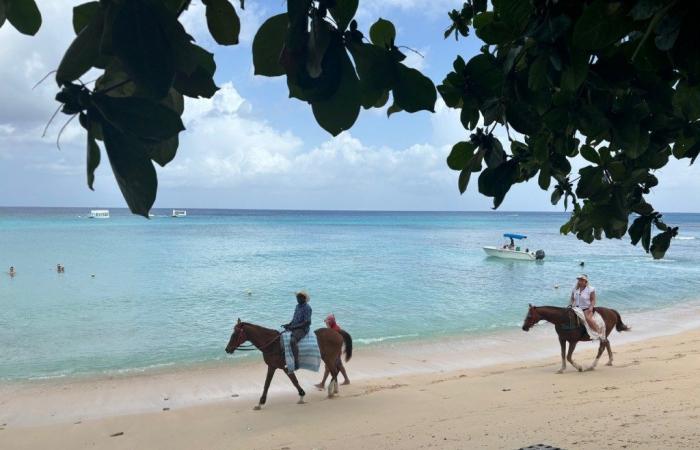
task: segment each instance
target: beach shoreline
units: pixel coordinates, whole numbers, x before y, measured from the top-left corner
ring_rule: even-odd
[[[233,399],[240,403],[253,403],[261,393],[265,370],[261,356],[256,353],[256,357],[220,361],[184,366],[166,366],[158,369],[105,375],[0,383],[0,422],[7,427],[32,427],[147,413],[159,410],[196,407],[227,402]],[[383,379],[420,376],[432,376],[466,370],[480,370],[498,365],[521,364],[537,361],[551,361],[552,367],[559,365],[559,349],[553,327],[543,322],[527,334],[518,329],[484,334],[477,336],[467,335],[431,340],[391,343],[359,347],[347,367],[353,383],[369,383]],[[684,307],[623,315],[623,320],[634,329],[628,333],[613,332],[610,337],[614,352],[621,347],[658,338],[664,335],[685,333],[700,329],[700,302],[688,302]],[[272,399],[294,396],[294,390],[286,377],[278,371],[268,397]],[[313,384],[319,381],[321,373],[301,371],[298,376],[306,391],[314,391]],[[598,346],[591,343],[581,343],[576,351],[579,362],[590,363],[580,356]],[[684,311],[679,321],[679,310]]]
[[[578,373],[570,367],[564,375],[554,374],[560,363],[556,355],[462,369],[447,369],[420,373],[365,378],[349,363],[353,385],[341,386],[340,397],[329,401],[323,393],[307,388],[307,405],[298,405],[289,381],[280,373],[263,412],[252,411],[257,395],[228,396],[219,400],[178,404],[177,397],[169,398],[162,385],[147,377],[138,383],[130,376],[128,390],[134,398],[145,393],[157,394],[159,401],[144,410],[90,417],[86,416],[23,424],[5,417],[0,420],[0,447],[21,449],[48,448],[244,448],[411,448],[426,447],[515,448],[542,442],[567,448],[660,448],[694,448],[700,435],[695,425],[700,414],[699,381],[700,328],[689,331],[622,344],[616,333],[611,340],[616,359],[613,367],[600,366],[593,372]],[[114,401],[121,388],[103,381],[91,390],[83,383],[73,389],[64,384],[64,403],[88,395],[99,401]],[[595,345],[581,345],[574,359],[587,365],[594,355]],[[31,409],[27,390],[17,398],[3,396],[3,412],[14,400]],[[300,376],[305,387],[316,381],[319,374],[307,373]],[[52,392],[44,392],[44,401],[57,394],[55,384]],[[204,371],[198,376],[211,381],[211,373]],[[188,381],[175,376],[174,384]],[[553,330],[542,329],[551,339]],[[262,373],[257,369],[254,374],[262,381]],[[546,346],[555,350],[552,338]],[[371,356],[381,360],[388,354]]]

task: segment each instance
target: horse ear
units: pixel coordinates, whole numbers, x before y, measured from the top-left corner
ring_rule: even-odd
[[[237,324],[240,324],[241,322],[240,318],[237,319]]]
[[[529,305],[529,308],[533,308],[533,306],[530,302],[528,305]]]

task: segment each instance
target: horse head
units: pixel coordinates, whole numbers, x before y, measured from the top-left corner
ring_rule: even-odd
[[[522,327],[522,330],[527,332],[533,326],[539,322],[542,318],[537,311],[536,307],[529,303],[529,308]]]
[[[238,318],[229,341],[225,349],[226,353],[231,354],[244,342],[248,339],[244,331],[243,322]]]

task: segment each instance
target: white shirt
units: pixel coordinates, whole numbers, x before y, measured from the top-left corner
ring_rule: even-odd
[[[587,285],[581,290],[576,287],[573,288],[572,294],[574,301],[573,306],[583,309],[589,308],[591,305],[591,295],[595,292],[595,288],[589,285]]]

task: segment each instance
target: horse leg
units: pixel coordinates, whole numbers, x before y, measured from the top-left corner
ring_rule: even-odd
[[[608,366],[612,366],[613,364],[613,353],[612,353],[610,344],[609,340],[606,340],[605,344],[607,351],[607,355],[608,353],[609,361],[605,364]]]
[[[266,403],[266,399],[270,384],[274,374],[276,370],[276,368],[272,366],[268,366],[267,376],[266,377],[263,394],[260,398],[258,405],[254,407],[254,410],[261,410],[262,406]]]
[[[556,372],[559,374],[563,373],[565,371],[566,367],[566,341],[563,337],[559,337],[559,341],[561,349],[561,368]]]
[[[580,372],[584,369],[579,365],[573,361],[572,356],[575,349],[578,341],[574,340],[570,341],[569,342],[569,348],[567,356],[567,359],[571,365],[575,368]]]
[[[337,377],[339,372],[336,364],[334,364],[330,367],[331,375],[331,380],[329,383],[327,391],[328,395],[328,398],[332,398],[336,394],[338,393],[338,386]]]
[[[287,371],[287,374],[293,384],[297,389],[298,393],[300,397],[299,401],[296,403],[301,404],[305,403],[304,400],[305,392],[300,386],[295,374],[293,373],[288,373]]]
[[[591,366],[590,366],[585,370],[590,371],[594,370],[606,346],[605,344],[608,340],[604,341],[600,340],[599,347],[597,355]]]

